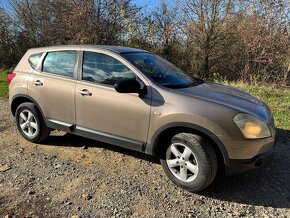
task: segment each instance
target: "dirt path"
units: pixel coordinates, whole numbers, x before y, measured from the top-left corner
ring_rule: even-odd
[[[165,176],[158,161],[148,156],[102,143],[55,131],[43,145],[38,145],[30,143],[21,138],[16,129],[13,118],[10,114],[7,100],[0,100],[0,166],[9,166],[9,170],[0,173],[0,218],[9,215],[16,215],[16,217],[70,217],[74,215],[80,217],[203,217],[230,217],[234,216],[255,217],[290,217],[290,135],[289,131],[278,130],[279,138],[275,160],[269,168],[244,175],[219,179],[215,184],[201,194],[191,194],[176,187]]]

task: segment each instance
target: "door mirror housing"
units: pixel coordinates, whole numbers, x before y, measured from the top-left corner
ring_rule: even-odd
[[[114,85],[116,91],[120,93],[141,93],[141,86],[139,82],[135,79],[124,79],[118,82]]]

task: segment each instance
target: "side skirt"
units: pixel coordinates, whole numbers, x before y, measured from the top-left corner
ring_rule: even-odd
[[[60,130],[88,138],[106,143],[122,147],[140,152],[145,152],[145,143],[138,141],[119,136],[113,135],[112,134],[94,130],[68,123],[52,119],[46,119],[46,125],[51,128],[54,129]]]

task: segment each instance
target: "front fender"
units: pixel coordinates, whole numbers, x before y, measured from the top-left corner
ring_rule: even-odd
[[[228,153],[224,144],[222,140],[224,138],[222,137],[227,137],[227,133],[220,127],[211,121],[205,118],[200,117],[200,118],[195,117],[195,119],[190,118],[183,115],[181,117],[177,118],[175,113],[174,118],[176,120],[180,120],[177,122],[173,121],[164,123],[161,125],[157,127],[155,125],[155,129],[154,131],[150,130],[148,137],[148,141],[145,152],[146,153],[153,155],[155,155],[159,136],[161,135],[161,133],[171,128],[185,128],[183,127],[189,128],[195,131],[200,132],[208,137],[215,142],[222,154],[225,165],[227,166],[230,164],[229,159]],[[206,124],[210,127],[209,129],[203,126],[195,124],[196,123],[200,124],[204,123],[208,123]],[[163,119],[167,121],[171,118],[167,117]]]

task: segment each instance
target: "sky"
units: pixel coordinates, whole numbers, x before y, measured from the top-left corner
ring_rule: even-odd
[[[8,6],[7,0],[0,0],[0,7],[7,8]]]
[[[160,1],[161,0],[133,0],[132,2],[140,6],[145,6],[151,8],[156,7]]]

